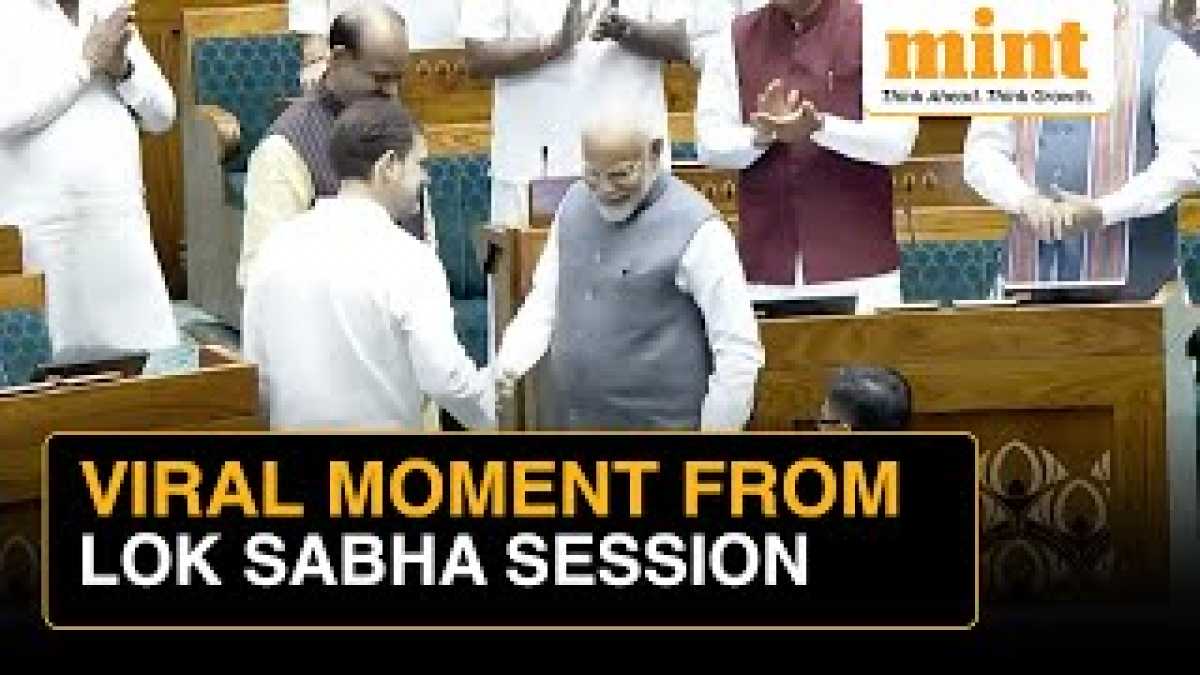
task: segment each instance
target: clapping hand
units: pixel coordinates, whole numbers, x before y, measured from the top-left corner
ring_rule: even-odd
[[[1079,235],[1085,232],[1103,229],[1105,223],[1102,209],[1094,199],[1063,190],[1055,185],[1052,189],[1053,198],[1035,194],[1023,200],[1019,208],[1019,214],[1042,241],[1055,241]]]
[[[520,378],[519,374],[505,368],[499,368],[494,371],[496,394],[497,416],[504,417],[506,412],[510,411],[515,401],[516,391],[516,386]]]
[[[823,125],[821,115],[813,104],[806,100],[801,100],[799,90],[785,91],[781,80],[777,79],[772,81],[758,98],[758,110],[752,115],[751,125],[756,131],[760,143],[778,141],[786,143],[798,143],[807,139]]]
[[[593,41],[602,41],[608,39],[619,41],[626,37],[630,29],[630,22],[628,18],[621,15],[616,8],[609,6],[601,10],[601,15],[591,36]]]
[[[585,37],[588,25],[595,11],[594,5],[585,17],[582,8],[582,0],[570,0],[563,18],[563,22],[559,30],[551,40],[550,45],[550,52],[551,58],[556,58],[567,53]]]
[[[85,60],[94,74],[104,73],[115,80],[125,79],[130,69],[130,61],[128,55],[128,45],[136,30],[134,26],[135,10],[131,1],[126,1],[120,5],[107,17],[96,22],[91,28],[85,39],[83,48]]]
[[[1089,197],[1062,190],[1059,186],[1054,186],[1053,191],[1063,216],[1063,237],[1069,237],[1084,233],[1103,229],[1105,224],[1103,211],[1097,201]]]

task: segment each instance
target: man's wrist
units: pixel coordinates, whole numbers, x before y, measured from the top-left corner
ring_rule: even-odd
[[[561,35],[556,35],[544,37],[539,41],[538,52],[538,60],[543,64],[547,64],[558,58],[561,53],[559,46],[562,42]]]
[[[132,59],[127,59],[123,70],[116,80],[118,84],[123,84],[130,81],[134,73],[135,67]]]
[[[622,44],[632,42],[636,42],[637,33],[637,28],[634,21],[625,17],[618,15],[614,15],[613,26],[611,34],[612,39]]]
[[[778,135],[775,130],[762,127],[752,127],[754,132],[753,143],[756,147],[763,148],[768,148],[773,145],[778,141]]]

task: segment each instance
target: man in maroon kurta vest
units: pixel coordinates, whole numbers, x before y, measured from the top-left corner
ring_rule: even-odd
[[[739,169],[740,249],[754,296],[764,299],[826,295],[858,295],[861,312],[902,301],[899,283],[899,254],[893,222],[892,188],[889,167],[907,160],[917,134],[917,119],[862,119],[862,8],[856,0],[773,0],[769,5],[734,20],[729,38],[714,49],[702,77],[697,124],[700,160],[715,167]]]

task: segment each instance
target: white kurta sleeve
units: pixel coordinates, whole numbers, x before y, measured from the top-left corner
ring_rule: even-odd
[[[534,367],[549,348],[555,324],[557,291],[559,271],[558,258],[558,223],[554,222],[543,251],[535,270],[531,289],[517,314],[503,333],[503,339],[496,361],[499,371],[522,376]]]
[[[692,4],[688,20],[688,35],[692,65],[702,71],[705,65],[707,53],[723,35],[734,19],[734,8],[728,0],[698,0]]]
[[[1014,160],[1016,140],[1015,122],[1010,118],[979,117],[971,120],[964,146],[963,169],[965,182],[985,200],[1009,214],[1018,213],[1022,201],[1036,194],[1036,190],[1022,178]]]
[[[745,427],[752,413],[758,372],[766,361],[743,269],[730,228],[719,218],[713,218],[701,226],[683,255],[676,283],[682,291],[690,293],[703,315],[714,366],[701,412],[701,428],[705,431],[738,431]]]
[[[330,4],[330,0],[288,0],[288,27],[290,31],[304,35],[327,35],[332,19]]]
[[[166,79],[158,65],[147,49],[140,33],[135,33],[128,46],[128,55],[134,70],[130,78],[117,86],[117,91],[123,102],[136,113],[141,128],[147,132],[157,134],[166,133],[174,124],[176,117],[176,100],[170,84]]]
[[[29,53],[38,53],[27,46],[30,41],[40,37],[27,35],[28,24],[14,7],[4,7],[0,16],[0,89],[4,98],[0,108],[0,138],[12,138],[34,133],[46,127],[71,107],[92,79],[92,73],[82,54],[73,54],[62,62],[64,65],[29,62]]]
[[[273,227],[298,215],[310,207],[315,197],[315,188],[306,164],[284,137],[273,135],[266,137],[250,157],[245,188],[245,207],[241,258],[238,270],[238,284],[244,288],[249,269]]]
[[[755,130],[743,121],[731,26],[725,28],[720,36],[712,41],[706,57],[706,63],[700,77],[696,117],[696,129],[698,156],[702,163],[716,168],[740,170],[752,166],[767,150],[754,144]]]
[[[895,117],[867,119],[862,121],[850,120],[826,113],[823,128],[811,135],[814,143],[851,159],[883,166],[895,166],[903,163],[910,157],[919,131],[919,119],[914,117]]]
[[[454,329],[454,316],[445,272],[432,250],[422,249],[421,272],[408,277],[428,280],[422,289],[403,288],[393,293],[394,310],[408,339],[409,354],[420,389],[469,429],[493,429],[497,426],[495,389],[490,370],[477,368],[460,343]]]
[[[1177,202],[1187,192],[1200,188],[1200,125],[1196,122],[1200,111],[1200,57],[1182,42],[1175,42],[1167,50],[1158,70],[1152,114],[1157,145],[1155,158],[1145,170],[1135,176],[1119,190],[1099,200],[1106,223],[1114,223],[1161,213]]]
[[[694,11],[694,5],[698,4],[693,0],[653,0],[651,3],[649,20],[654,23],[674,23],[680,21],[688,22]]]
[[[507,2],[499,0],[462,0],[459,28],[459,36],[464,39],[487,41],[505,39],[508,35],[508,29]]]

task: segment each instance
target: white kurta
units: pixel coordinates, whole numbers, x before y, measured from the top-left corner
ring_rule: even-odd
[[[260,367],[260,389],[274,429],[424,430],[423,406],[427,395],[470,429],[495,427],[495,390],[490,371],[477,369],[457,339],[445,270],[431,248],[397,227],[382,206],[363,198],[340,197],[318,201],[314,209],[276,229],[265,242],[249,275],[244,305],[243,348],[246,359]]]
[[[1107,225],[1161,213],[1188,192],[1200,188],[1200,104],[1200,58],[1184,43],[1176,41],[1166,48],[1156,74],[1154,105],[1152,112],[1157,144],[1155,158],[1145,170],[1134,176],[1121,189],[1097,199]],[[984,199],[1010,214],[1016,214],[1025,199],[1036,194],[1036,189],[1022,178],[1014,160],[1016,149],[1016,122],[1010,117],[973,118],[964,145],[964,180]]]
[[[653,130],[669,143],[662,61],[633,54],[612,40],[598,42],[585,38],[567,55],[527,74],[496,79],[492,125],[493,225],[523,227],[528,224],[526,184],[541,176],[572,177],[582,175],[581,130],[590,113],[602,106],[619,104],[633,109],[651,123]],[[531,39],[548,38],[560,30],[569,0],[462,0],[461,37],[474,40]],[[684,0],[623,0],[619,8],[623,14],[637,20],[667,23],[690,19],[693,7]],[[605,0],[583,0],[585,14],[593,4],[606,6]],[[664,162],[669,162],[669,153],[665,153]]]
[[[403,15],[408,25],[409,47],[413,50],[448,49],[461,47],[461,41],[458,37],[458,24],[460,12],[460,0],[384,0]],[[360,0],[288,0],[289,29],[297,33],[315,35],[326,35],[333,18]]]
[[[689,39],[692,65],[698,70],[702,69],[708,51],[730,25],[735,17],[755,10],[767,4],[770,0],[694,0],[691,17],[688,22]]]
[[[71,24],[54,0],[5,0],[0,6],[0,126],[0,222],[17,225],[23,234],[25,266],[45,273],[47,286],[47,313],[53,347],[58,354],[72,348],[162,349],[179,343],[163,276],[154,251],[144,198],[139,131],[166,132],[175,120],[175,101],[170,86],[138,36],[129,46],[134,72],[131,80],[116,87],[106,75],[92,76],[81,55],[87,28],[114,9],[116,0],[80,0],[80,27]]]

